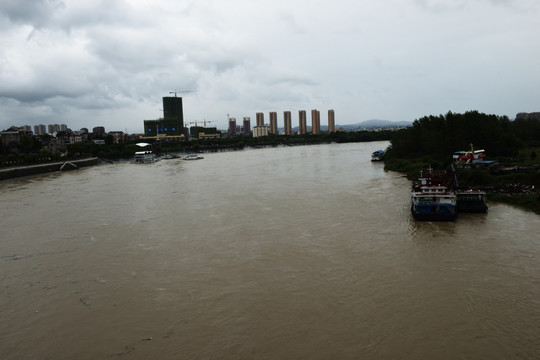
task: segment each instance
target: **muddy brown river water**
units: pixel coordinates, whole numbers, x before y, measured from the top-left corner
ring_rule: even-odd
[[[398,173],[384,171],[383,164],[370,162],[370,153],[388,144],[383,142],[270,148],[206,154],[200,161],[164,160],[151,164],[120,163],[0,182],[0,359],[489,359],[540,359],[540,216],[506,205],[491,203],[488,214],[461,214],[456,222],[416,222],[410,215],[410,182]]]

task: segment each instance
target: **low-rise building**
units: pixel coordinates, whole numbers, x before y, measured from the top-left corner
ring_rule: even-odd
[[[1,143],[2,147],[8,147],[12,146],[17,145],[20,143],[21,132],[18,130],[10,128],[8,130],[0,132]]]
[[[253,137],[259,137],[268,136],[269,132],[269,126],[267,125],[263,125],[261,126],[254,126],[253,129]]]
[[[69,140],[69,142],[70,144],[81,143],[83,142],[83,137],[79,134],[73,133],[66,136]]]
[[[127,136],[124,132],[120,131],[111,131],[107,133],[113,137],[113,142],[116,143],[116,144],[125,142]]]

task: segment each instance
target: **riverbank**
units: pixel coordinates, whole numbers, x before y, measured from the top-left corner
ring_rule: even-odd
[[[488,201],[499,202],[515,206],[535,213],[540,215],[540,194],[539,173],[536,167],[532,167],[526,172],[508,174],[502,173],[491,173],[484,169],[476,169],[458,170],[456,174],[460,187],[476,189],[486,191],[488,197]],[[417,179],[418,173],[422,168],[426,168],[430,166],[437,169],[444,169],[445,167],[435,161],[431,161],[428,159],[406,159],[395,159],[385,160],[385,170],[395,171],[404,174],[409,180],[413,181]]]
[[[36,165],[22,166],[0,169],[0,181],[19,177],[35,175],[52,172],[74,170],[83,167],[97,165],[100,158],[94,157],[82,159],[59,162],[40,164]]]

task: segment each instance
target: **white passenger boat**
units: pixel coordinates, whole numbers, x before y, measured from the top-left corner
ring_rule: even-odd
[[[145,149],[145,150],[135,152],[135,162],[138,163],[149,163],[154,162],[158,159],[157,158],[154,153],[150,150],[149,149]],[[146,148],[151,146],[151,144],[145,143],[137,143],[136,145],[143,148]]]
[[[182,159],[185,160],[197,160],[204,159],[204,157],[196,154],[189,154],[191,155],[187,155]]]

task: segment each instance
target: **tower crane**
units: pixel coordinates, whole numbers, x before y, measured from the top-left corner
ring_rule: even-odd
[[[206,126],[207,125],[205,124],[214,122],[216,121],[211,121],[203,120],[204,126],[205,128]]]
[[[169,94],[174,94],[176,98],[177,96],[177,94],[180,93],[186,93],[197,92],[196,90],[180,91],[176,91],[176,88],[174,91],[170,91]]]

